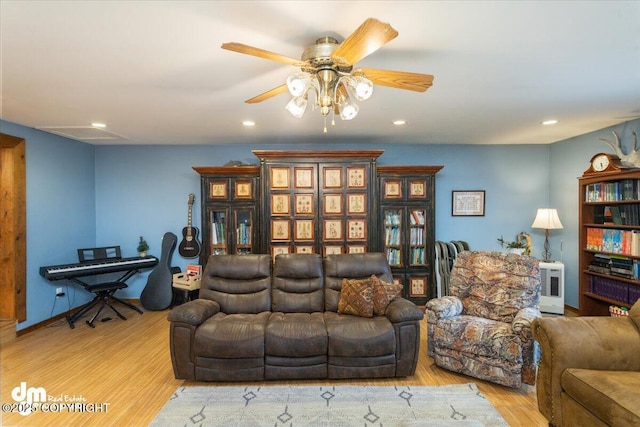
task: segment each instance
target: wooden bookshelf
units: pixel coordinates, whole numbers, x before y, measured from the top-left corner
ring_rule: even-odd
[[[619,172],[596,174],[587,174],[579,179],[579,294],[581,315],[609,315],[609,305],[631,307],[640,295],[640,169],[631,169]]]

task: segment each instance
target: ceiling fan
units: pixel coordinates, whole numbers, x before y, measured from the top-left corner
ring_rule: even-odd
[[[314,108],[319,107],[322,115],[325,119],[325,133],[326,131],[326,118],[332,111],[344,120],[350,120],[358,114],[358,105],[351,99],[352,95],[359,101],[366,100],[371,96],[374,84],[400,89],[424,92],[432,85],[433,75],[371,68],[355,67],[356,63],[374,52],[397,36],[398,32],[389,25],[374,18],[369,18],[341,43],[331,37],[318,38],[314,45],[307,47],[303,52],[300,60],[240,43],[223,43],[221,48],[274,61],[300,68],[300,71],[290,75],[285,83],[245,101],[249,103],[258,103],[287,91],[294,97],[285,108],[296,117],[302,117],[306,109],[309,92],[315,94]]]

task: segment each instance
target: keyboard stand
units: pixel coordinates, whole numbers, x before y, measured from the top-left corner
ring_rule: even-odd
[[[71,278],[70,280],[80,285],[87,291],[95,294],[94,298],[86,304],[78,311],[73,314],[66,317],[68,323],[71,329],[74,329],[76,322],[95,306],[101,303],[97,312],[93,315],[91,319],[86,321],[86,324],[95,329],[94,321],[106,306],[112,309],[119,318],[126,321],[126,317],[119,312],[111,303],[116,302],[121,304],[141,314],[143,313],[138,307],[114,296],[116,291],[127,287],[126,281],[139,271],[138,269],[131,269],[114,282],[107,282],[96,284],[88,284],[77,278]]]

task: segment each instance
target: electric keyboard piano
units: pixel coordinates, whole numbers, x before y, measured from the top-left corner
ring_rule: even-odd
[[[105,259],[92,261],[68,264],[41,267],[40,272],[41,276],[48,280],[53,281],[67,279],[72,279],[78,277],[89,276],[116,272],[149,268],[155,266],[158,262],[158,258],[151,256],[139,257]]]
[[[150,268],[158,264],[159,260],[155,256],[121,258],[119,245],[110,247],[78,249],[79,263],[46,266],[40,268],[40,275],[49,281],[67,280],[81,285],[86,291],[95,294],[94,298],[73,314],[69,314],[66,319],[73,330],[75,322],[83,316],[98,303],[103,303],[91,319],[85,322],[94,329],[94,321],[106,306],[110,307],[120,319],[127,320],[110,302],[117,302],[142,314],[139,308],[114,296],[116,291],[127,287],[126,281],[142,269]],[[124,273],[114,281],[92,284],[82,281],[80,277],[101,275],[119,272]]]

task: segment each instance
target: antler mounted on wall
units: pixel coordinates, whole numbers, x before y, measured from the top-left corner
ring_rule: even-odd
[[[614,151],[616,155],[620,158],[623,165],[629,167],[636,168],[640,168],[640,150],[637,145],[638,141],[636,132],[634,130],[632,133],[634,142],[633,145],[633,149],[631,149],[629,153],[625,154],[622,149],[620,138],[616,132],[612,131],[615,139],[615,143],[612,141],[602,138],[600,140],[610,146]]]

